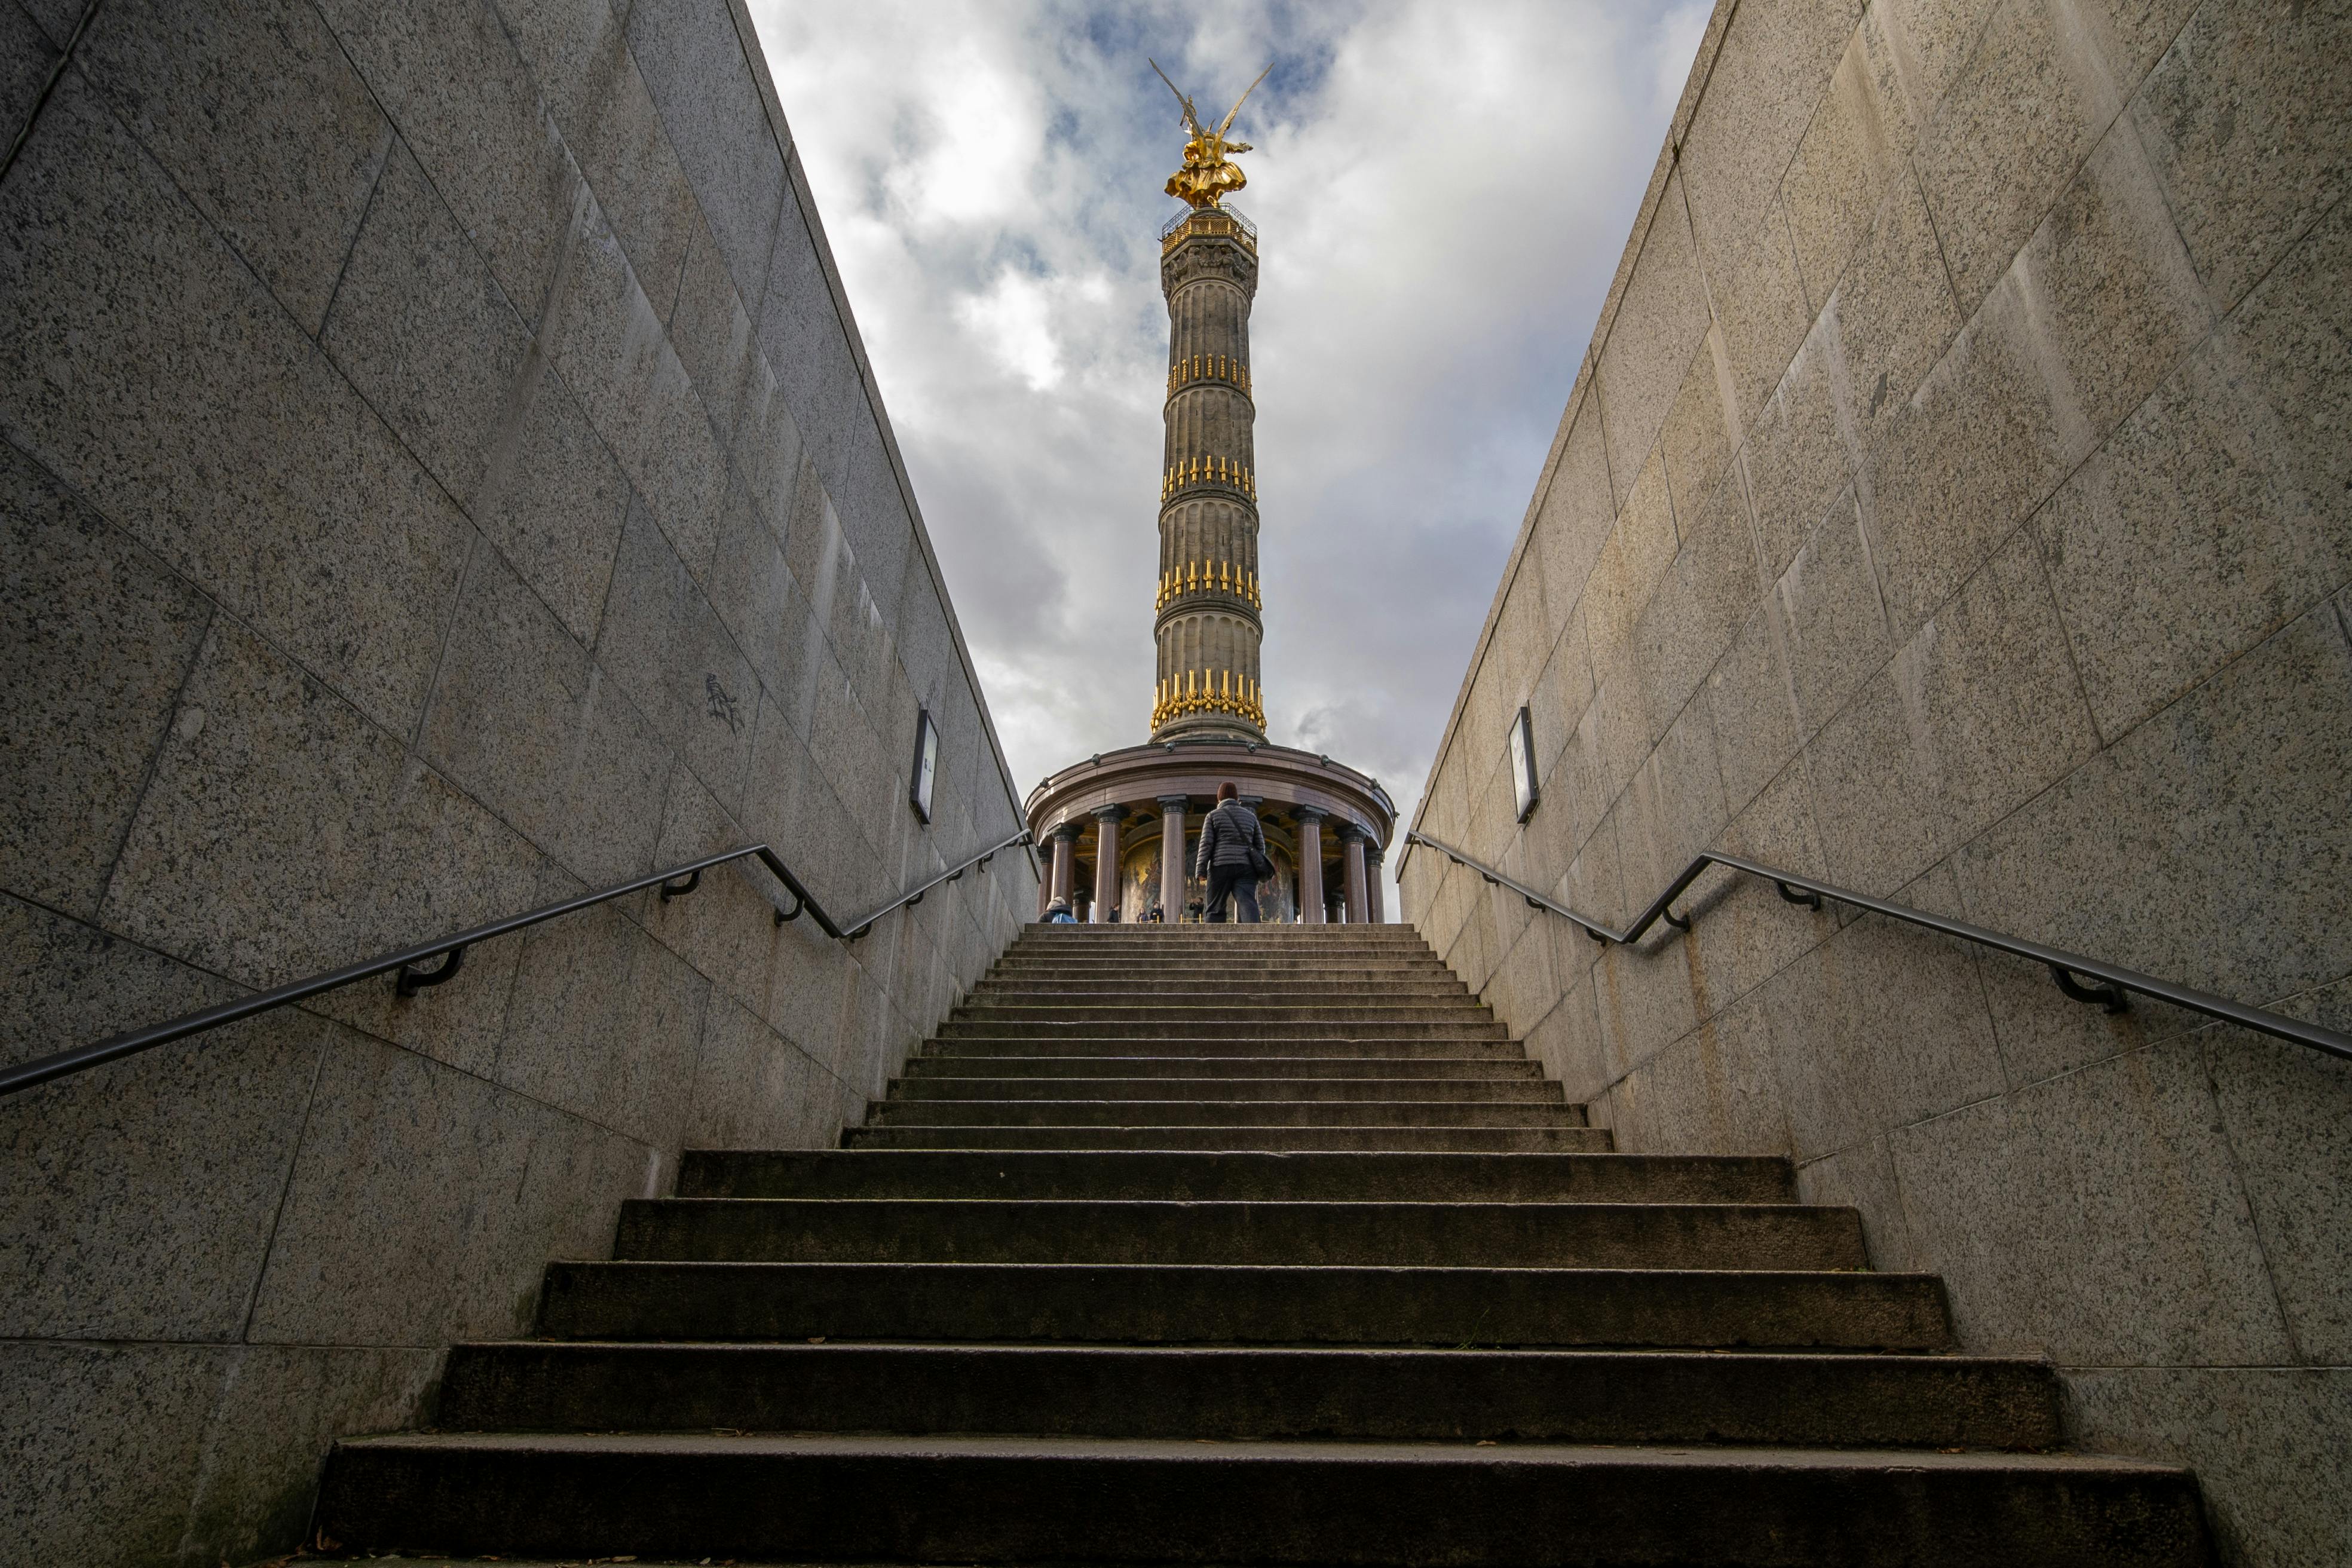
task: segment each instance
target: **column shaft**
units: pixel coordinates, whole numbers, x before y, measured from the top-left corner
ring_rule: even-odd
[[[1162,865],[1160,894],[1164,920],[1170,924],[1181,921],[1189,889],[1189,867],[1186,863],[1185,826],[1188,800],[1186,796],[1173,795],[1158,798],[1162,810]]]
[[[1343,887],[1348,923],[1365,923],[1370,918],[1366,884],[1365,833],[1351,824],[1340,829],[1343,841]]]
[[[1080,831],[1075,824],[1065,824],[1053,834],[1054,846],[1049,902],[1058,900],[1068,906],[1074,894],[1076,842]]]
[[[1295,815],[1298,826],[1299,875],[1298,918],[1302,923],[1327,923],[1322,868],[1320,825],[1324,813],[1302,806]]]
[[[1092,917],[1094,923],[1111,923],[1118,911],[1118,825],[1125,813],[1122,806],[1106,806],[1094,813],[1097,822],[1097,841]]]

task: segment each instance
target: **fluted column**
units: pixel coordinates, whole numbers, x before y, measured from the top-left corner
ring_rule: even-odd
[[[1343,823],[1338,830],[1342,842],[1342,883],[1348,923],[1366,923],[1370,917],[1366,889],[1367,870],[1365,846],[1369,836],[1362,826],[1351,821]]]
[[[1076,823],[1065,822],[1053,830],[1054,849],[1051,879],[1051,900],[1060,900],[1066,906],[1072,902],[1074,893],[1076,845],[1082,830]]]
[[[1261,629],[1257,550],[1258,521],[1248,322],[1258,272],[1255,235],[1229,210],[1210,207],[1191,214],[1163,240],[1162,283],[1171,325],[1160,525],[1160,552],[1155,628],[1158,655],[1151,723],[1154,741],[1180,734],[1257,740],[1264,737],[1264,710],[1258,683]]]
[[[1096,923],[1112,923],[1118,908],[1118,825],[1125,813],[1122,805],[1099,806],[1093,814],[1097,823],[1097,844],[1091,921]]]
[[[1189,868],[1186,862],[1185,824],[1189,799],[1185,795],[1174,795],[1157,797],[1162,812],[1162,865],[1160,899],[1165,921],[1175,924],[1182,919],[1189,882]]]
[[[1367,888],[1369,920],[1373,923],[1385,923],[1384,900],[1382,889],[1384,854],[1377,843],[1368,843],[1366,849],[1367,873]]]
[[[1294,808],[1293,816],[1297,826],[1299,861],[1299,919],[1302,923],[1327,923],[1321,856],[1320,825],[1327,814],[1319,808],[1303,805]]]

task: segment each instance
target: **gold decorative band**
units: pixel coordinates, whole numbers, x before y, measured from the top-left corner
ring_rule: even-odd
[[[1198,712],[1230,712],[1263,729],[1265,724],[1262,694],[1256,681],[1246,676],[1235,678],[1230,670],[1213,674],[1204,671],[1187,671],[1181,677],[1169,677],[1157,682],[1150,725],[1153,730],[1176,719]]]
[[[1181,597],[1190,594],[1210,592],[1235,595],[1255,608],[1263,609],[1256,574],[1223,563],[1197,562],[1167,572],[1160,576],[1155,605],[1155,614]]]
[[[1256,500],[1254,471],[1234,460],[1217,457],[1201,457],[1173,466],[1164,470],[1161,498],[1163,502],[1181,489],[1197,484],[1217,484],[1238,489],[1253,503]]]
[[[1180,387],[1200,382],[1221,383],[1235,386],[1246,394],[1251,390],[1250,368],[1226,355],[1195,354],[1179,361],[1171,366],[1168,377],[1168,390],[1171,395]]]

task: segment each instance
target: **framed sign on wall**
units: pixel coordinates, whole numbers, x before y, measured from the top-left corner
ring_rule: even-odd
[[[1525,823],[1539,801],[1539,790],[1535,770],[1535,759],[1529,708],[1521,706],[1508,732],[1510,769],[1515,790],[1517,820]]]
[[[919,712],[914,756],[910,773],[909,803],[919,816],[926,825],[931,821],[933,795],[940,751],[938,731],[927,709]]]

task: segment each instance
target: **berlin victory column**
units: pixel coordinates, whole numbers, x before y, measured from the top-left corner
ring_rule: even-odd
[[[1394,823],[1394,806],[1375,780],[1328,758],[1267,743],[1261,682],[1262,610],[1254,392],[1248,328],[1259,266],[1257,232],[1224,198],[1247,184],[1232,157],[1251,148],[1227,135],[1253,85],[1213,130],[1202,124],[1192,100],[1171,83],[1188,135],[1181,166],[1165,188],[1187,205],[1161,229],[1161,284],[1170,316],[1154,628],[1157,658],[1149,743],[1099,754],[1051,774],[1028,799],[1028,823],[1053,859],[1038,907],[1060,897],[1094,922],[1190,919],[1202,891],[1190,879],[1188,827],[1213,804],[1219,784],[1233,781],[1265,826],[1276,874],[1259,891],[1267,921],[1381,921],[1378,870]]]

